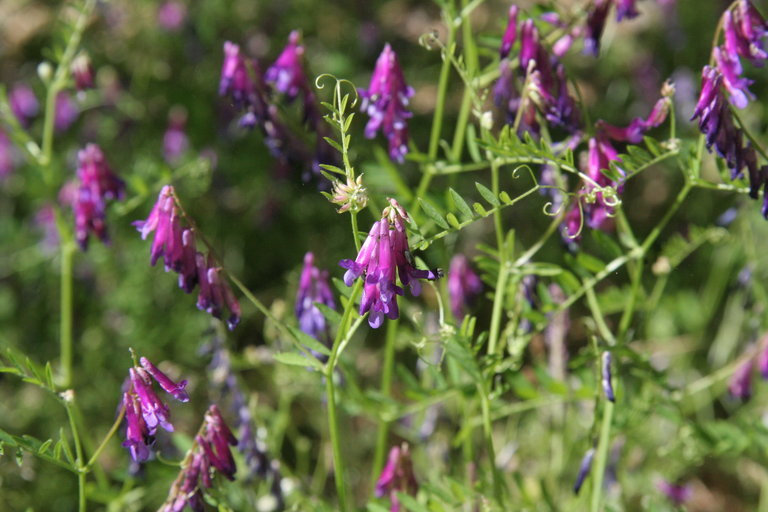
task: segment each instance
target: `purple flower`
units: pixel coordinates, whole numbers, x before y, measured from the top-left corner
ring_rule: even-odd
[[[615,402],[615,397],[612,382],[612,374],[611,367],[612,359],[611,352],[605,351],[602,355],[601,360],[602,364],[601,375],[601,381],[603,389],[607,399],[612,402]]]
[[[508,55],[516,40],[517,34],[517,17],[519,9],[516,5],[512,5],[509,10],[508,17],[508,23],[504,34],[502,38],[502,43],[500,47],[500,58],[503,59]]]
[[[299,31],[295,30],[290,33],[287,44],[272,66],[268,68],[265,74],[265,79],[268,83],[272,83],[278,91],[286,95],[287,99],[290,101],[294,100],[299,94],[307,91],[307,80],[303,69],[302,62],[305,49],[300,43],[301,35]]]
[[[692,494],[692,490],[690,486],[685,484],[674,484],[662,479],[657,485],[658,489],[662,492],[673,505],[680,506],[690,499]]]
[[[39,112],[39,103],[34,93],[31,88],[23,84],[18,84],[9,92],[9,104],[15,116],[22,126],[27,126],[29,122]]]
[[[62,91],[57,94],[55,106],[54,124],[56,131],[61,132],[69,128],[77,119],[80,112],[78,107],[69,93],[65,91]]]
[[[300,329],[311,336],[327,344],[331,342],[329,327],[325,317],[314,303],[321,303],[332,309],[337,308],[328,282],[328,272],[319,270],[314,264],[314,255],[309,251],[304,258],[304,266],[301,274],[295,307],[296,316],[299,322]]]
[[[390,512],[399,512],[401,508],[396,493],[406,493],[410,495],[415,495],[418,489],[418,484],[415,478],[408,445],[406,442],[401,445],[392,447],[389,453],[388,459],[376,484],[375,489],[375,496],[381,498],[388,494],[390,502]]]
[[[255,91],[255,86],[249,75],[245,59],[241,54],[239,46],[227,40],[224,44],[224,58],[219,86],[219,96],[231,96],[236,106],[241,107],[248,106],[252,102]]]
[[[584,42],[584,52],[597,57],[600,49],[600,41],[611,5],[611,0],[595,0],[590,9],[587,15],[586,28],[586,32]]]
[[[730,102],[735,106],[742,109],[746,107],[750,99],[754,99],[754,95],[750,92],[748,88],[752,81],[741,76],[743,69],[737,55],[731,54],[720,47],[715,47],[713,50],[713,55],[718,69],[722,75],[723,80],[723,84],[729,92]]]
[[[164,2],[158,9],[157,14],[157,22],[162,28],[170,32],[178,31],[183,25],[186,18],[187,11],[186,6],[181,2],[172,0]]]
[[[73,78],[75,83],[75,87],[77,91],[83,91],[94,87],[94,71],[90,59],[87,54],[81,52],[72,62],[71,69]]]
[[[152,365],[147,359],[142,357],[142,367],[134,367],[129,369],[129,386],[122,396],[127,428],[126,433],[126,440],[123,444],[130,452],[133,459],[137,462],[146,461],[149,457],[151,445],[159,425],[169,432],[173,432],[174,428],[169,419],[169,409],[160,399],[153,389],[151,376],[155,378],[166,391],[173,390],[172,395],[181,401],[188,401],[188,397],[183,389],[187,381],[181,381],[178,385]],[[147,372],[148,366],[152,368],[153,372]],[[161,376],[159,380],[155,374]]]
[[[402,163],[408,151],[407,143],[408,135],[406,120],[412,115],[407,109],[409,98],[413,96],[414,92],[413,88],[406,85],[404,76],[395,53],[387,43],[378,59],[367,90],[362,89],[358,90],[362,99],[361,109],[369,115],[369,120],[365,129],[365,136],[370,139],[375,137],[376,133],[380,128],[389,141],[389,155],[392,160]]]
[[[767,339],[764,338],[763,343],[763,347],[758,357],[758,367],[760,372],[763,379],[768,380],[768,343],[766,343]]]
[[[233,480],[236,469],[234,460],[229,447],[237,444],[237,440],[226,425],[217,406],[213,404],[209,408],[205,415],[204,421],[199,434],[195,438],[195,443],[183,462],[181,471],[172,485],[167,499],[161,508],[159,512],[181,512],[187,505],[194,511],[204,512],[205,508],[203,497],[203,490],[211,488],[213,484],[212,474],[219,473],[229,480]]]
[[[207,260],[201,253],[197,253],[196,260],[200,289],[197,302],[197,308],[204,311],[221,320],[225,307],[230,311],[226,321],[228,328],[232,331],[240,321],[241,310],[238,302],[226,280],[222,279],[221,274],[222,269],[209,253]]]
[[[185,389],[188,380],[183,380],[176,383],[160,370],[145,357],[140,357],[140,363],[143,369],[151,375],[164,391],[170,394],[176,399],[181,402],[185,402],[189,401],[189,396]]]
[[[465,316],[466,309],[482,291],[482,283],[480,279],[470,266],[467,257],[461,254],[457,254],[452,258],[449,269],[447,286],[450,298],[451,309],[456,320],[459,321]]]
[[[121,200],[124,196],[125,183],[111,171],[101,150],[96,144],[89,144],[78,152],[78,163],[77,176],[79,185],[71,203],[74,212],[76,240],[83,251],[87,249],[89,233],[93,233],[106,243],[108,239],[105,222],[106,218],[106,199],[114,199]]]
[[[768,25],[765,20],[748,0],[739,0],[736,7],[733,11],[726,11],[723,16],[723,28],[725,36],[725,50],[734,58],[738,56],[749,59],[755,66],[760,66],[764,60],[768,59],[768,54],[764,48],[764,40],[768,32]]]
[[[163,138],[163,155],[165,160],[170,164],[176,164],[179,160],[189,148],[189,140],[184,130],[187,116],[186,111],[182,108],[173,108],[169,115],[169,124]]]
[[[574,494],[578,494],[584,482],[590,471],[594,456],[595,452],[595,448],[590,448],[586,453],[582,459],[576,479],[573,488]]]
[[[419,279],[435,280],[442,276],[442,270],[421,270],[415,268],[408,245],[405,222],[409,221],[407,214],[395,200],[390,198],[390,205],[383,210],[381,219],[373,225],[355,260],[347,259],[340,261],[339,265],[347,270],[344,276],[344,281],[347,286],[351,286],[355,279],[365,275],[362,298],[360,304],[360,316],[370,311],[368,320],[371,327],[376,328],[381,327],[385,315],[392,320],[398,318],[399,314],[396,296],[404,294],[403,288],[395,284],[397,275],[403,287],[410,285],[412,294],[419,295],[421,286]]]
[[[617,21],[621,21],[626,18],[629,19],[633,18],[639,15],[636,6],[636,0],[614,0],[616,4],[617,14]]]
[[[729,382],[728,389],[731,396],[737,399],[743,400],[747,400],[751,397],[752,391],[751,374],[753,363],[751,359],[747,359],[738,366],[736,370],[732,375]]]
[[[628,126],[624,128],[620,128],[600,120],[599,120],[596,127],[611,139],[617,141],[621,141],[636,144],[642,142],[644,134],[651,129],[660,126],[666,119],[670,109],[671,101],[668,97],[663,97],[657,101],[648,117],[644,119],[639,117],[632,120]]]

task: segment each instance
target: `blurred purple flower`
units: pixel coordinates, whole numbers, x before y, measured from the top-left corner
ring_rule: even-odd
[[[418,484],[415,478],[408,445],[406,442],[399,446],[395,446],[391,448],[387,462],[380,475],[375,487],[375,495],[380,498],[388,495],[390,502],[390,512],[399,512],[401,509],[397,493],[415,495],[418,490]]]
[[[94,71],[90,59],[87,54],[81,53],[73,59],[71,67],[72,74],[75,84],[76,91],[83,91],[94,87]]]
[[[686,484],[674,484],[662,479],[657,485],[659,491],[663,493],[672,504],[676,506],[681,506],[692,497],[692,488]]]
[[[59,246],[59,236],[56,224],[56,215],[54,206],[50,204],[44,204],[37,212],[35,216],[35,226],[42,231],[41,247],[44,252],[52,252]]]
[[[722,76],[722,82],[728,91],[731,103],[738,108],[742,109],[746,107],[749,101],[754,99],[754,95],[750,92],[748,88],[752,81],[741,76],[743,71],[741,64],[737,56],[730,54],[721,47],[714,47],[713,54],[716,65]]]
[[[10,106],[14,114],[22,126],[27,126],[30,120],[37,115],[39,108],[39,103],[34,93],[31,88],[23,84],[16,84],[10,92],[8,98]]]
[[[74,101],[69,93],[65,91],[60,91],[56,97],[54,121],[55,130],[59,132],[65,131],[67,129],[76,121],[80,113],[79,107]]]
[[[616,4],[617,14],[617,21],[621,21],[626,18],[626,19],[630,19],[635,17],[639,15],[635,4],[637,0],[614,0]]]
[[[196,262],[200,289],[197,302],[198,309],[203,310],[221,320],[225,306],[229,311],[229,315],[226,320],[227,327],[232,331],[240,321],[241,313],[240,306],[229,285],[221,275],[222,268],[216,263],[210,253],[207,259],[200,253],[196,253]]]
[[[410,285],[412,294],[417,296],[422,288],[418,279],[436,280],[443,275],[441,270],[424,270],[416,269],[409,251],[405,222],[409,221],[407,214],[395,200],[390,198],[389,205],[382,211],[382,218],[373,225],[355,260],[347,259],[341,260],[339,265],[347,270],[344,276],[344,281],[347,286],[351,286],[355,279],[364,276],[364,286],[360,306],[360,316],[370,311],[368,320],[371,327],[376,328],[381,327],[385,315],[392,320],[398,318],[399,314],[396,296],[405,294],[402,288],[395,283],[398,275],[403,287]]]
[[[314,128],[320,121],[320,116],[315,103],[315,98],[307,79],[303,66],[304,47],[301,43],[301,35],[299,31],[295,30],[290,33],[288,43],[276,60],[265,72],[265,81],[274,85],[277,90],[285,95],[288,102],[294,101],[301,93],[303,98],[304,118]]]
[[[448,274],[448,281],[447,285],[450,298],[451,309],[457,322],[461,322],[466,312],[466,310],[479,294],[482,290],[482,283],[480,279],[470,266],[468,259],[462,254],[456,254],[451,261]]]
[[[728,388],[730,395],[734,398],[742,400],[748,400],[751,396],[752,392],[751,371],[752,373],[753,362],[751,358],[750,358],[740,364],[732,375],[729,382]]]
[[[760,66],[764,60],[768,59],[768,54],[765,50],[764,45],[765,38],[768,33],[768,25],[765,20],[755,8],[749,0],[739,0],[735,9],[726,11],[723,16],[723,27],[725,38],[725,50],[733,59],[738,56],[749,59],[755,66]]]
[[[516,40],[517,36],[517,17],[519,9],[515,4],[509,7],[508,18],[508,23],[504,34],[502,38],[502,43],[500,47],[500,58],[503,59],[508,55]]]
[[[172,109],[169,115],[169,123],[163,138],[163,155],[166,162],[173,165],[179,161],[179,160],[189,148],[189,140],[184,130],[187,116],[186,111],[182,108],[178,107]]]
[[[760,372],[763,379],[768,380],[768,337],[763,338],[763,346],[758,357],[758,367]]]
[[[157,21],[160,26],[167,31],[171,32],[175,32],[182,28],[187,14],[187,9],[184,3],[179,1],[171,0],[161,4],[157,12]]]
[[[359,89],[362,100],[361,109],[369,115],[369,120],[365,129],[365,136],[370,139],[374,138],[380,128],[389,141],[389,155],[392,160],[402,163],[408,151],[407,143],[408,135],[406,120],[413,115],[407,109],[409,99],[414,93],[413,88],[406,85],[404,76],[395,53],[387,43],[377,61],[368,89]]]
[[[199,512],[204,511],[203,490],[211,488],[213,484],[212,475],[217,472],[229,480],[233,480],[236,469],[234,460],[229,447],[237,444],[237,440],[225,423],[216,404],[210,406],[206,413],[201,432],[195,438],[195,443],[182,464],[182,469],[171,487],[168,497],[159,512],[181,512],[187,505],[194,511]]]
[[[103,153],[97,144],[89,144],[78,152],[78,162],[77,177],[79,184],[73,186],[77,188],[71,203],[74,212],[76,240],[83,251],[87,249],[89,233],[93,233],[106,243],[108,239],[105,222],[106,216],[106,199],[121,200],[124,196],[125,187],[124,182],[113,173],[107,163]]]
[[[601,381],[604,393],[607,399],[612,402],[615,402],[615,397],[612,382],[612,373],[611,369],[612,357],[611,352],[606,351],[602,353],[601,362],[602,366],[601,373]]]
[[[329,326],[325,317],[315,303],[321,303],[332,309],[337,309],[328,281],[328,271],[318,269],[314,264],[314,253],[307,252],[304,258],[304,266],[301,274],[295,307],[295,313],[298,320],[300,329],[311,336],[327,345],[331,343]],[[314,354],[317,358],[322,359],[321,354]]]
[[[592,464],[595,452],[595,448],[590,448],[585,454],[582,459],[580,465],[578,473],[574,484],[573,489],[574,494],[578,494],[583,484],[591,469]]]
[[[591,6],[587,14],[586,28],[586,32],[584,40],[584,52],[597,57],[600,49],[600,41],[605,25],[610,7],[612,3],[611,0],[595,0]]]

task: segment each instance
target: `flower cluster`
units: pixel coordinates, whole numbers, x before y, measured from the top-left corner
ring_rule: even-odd
[[[173,432],[174,428],[169,419],[169,409],[160,399],[155,392],[152,385],[152,378],[156,381],[164,391],[170,394],[176,399],[182,402],[189,402],[189,397],[185,389],[187,381],[174,382],[147,359],[142,357],[139,366],[132,367],[129,371],[128,389],[123,393],[123,406],[125,410],[126,428],[126,440],[122,445],[129,449],[132,459],[137,462],[145,462],[149,457],[151,448],[159,425],[169,432]]]
[[[107,163],[103,153],[97,144],[89,144],[78,152],[77,191],[71,201],[75,219],[75,237],[82,250],[87,250],[89,234],[93,233],[104,242],[108,242],[105,220],[106,216],[106,199],[123,199],[125,188],[124,182],[113,173]]]
[[[747,400],[752,396],[752,371],[756,365],[763,379],[768,380],[768,336],[765,336],[761,343],[762,344],[760,352],[756,358],[748,356],[739,364],[734,372],[731,376],[728,387],[729,393],[734,399]],[[749,347],[748,351],[753,350]]]
[[[308,251],[304,258],[304,266],[301,274],[295,307],[295,312],[301,330],[327,345],[331,343],[329,326],[325,317],[315,303],[321,303],[332,309],[337,308],[328,282],[328,271],[318,269],[314,264],[314,254]],[[318,358],[321,354],[315,354]]]
[[[360,307],[360,316],[370,311],[368,320],[371,327],[376,328],[381,327],[385,315],[392,320],[399,317],[396,295],[404,295],[404,289],[395,283],[398,276],[403,287],[410,285],[412,295],[419,295],[421,288],[420,279],[435,280],[442,276],[442,270],[424,270],[416,269],[409,250],[405,223],[410,221],[406,212],[395,200],[390,198],[390,205],[383,210],[381,219],[374,223],[355,260],[345,259],[340,262],[341,267],[347,269],[343,279],[346,285],[351,286],[355,279],[364,276],[364,284]]]
[[[748,0],[740,0],[733,9],[725,12],[722,19],[725,44],[712,49],[715,66],[705,66],[702,71],[702,83],[701,92],[692,119],[698,119],[699,130],[705,135],[707,148],[716,152],[726,163],[731,172],[731,180],[742,177],[746,168],[750,185],[749,196],[758,199],[760,189],[764,188],[763,217],[768,217],[768,165],[758,168],[756,151],[750,143],[745,143],[743,130],[737,126],[728,102],[738,108],[745,108],[753,96],[748,88],[752,81],[742,76],[743,70],[740,58],[745,58],[758,65],[762,64],[768,56],[763,47],[763,40],[768,33],[768,25]],[[726,100],[725,91],[729,94]]]
[[[456,320],[460,322],[464,316],[467,309],[480,293],[482,290],[482,283],[480,279],[470,266],[467,257],[462,254],[457,254],[452,259],[449,268],[447,285],[450,299],[451,310]]]
[[[380,129],[389,141],[389,155],[392,160],[402,163],[408,151],[408,132],[406,120],[413,115],[407,109],[409,100],[414,94],[414,89],[406,84],[403,72],[399,64],[397,56],[387,43],[377,60],[368,89],[359,89],[362,100],[361,109],[368,114],[369,120],[365,128],[365,136],[370,139],[375,138],[376,132]]]
[[[639,14],[636,8],[636,0],[595,0],[592,4],[587,14],[586,31],[584,41],[584,51],[595,56],[599,55],[600,45],[600,41],[610,9],[612,5],[616,6],[617,21],[634,18]]]
[[[304,119],[313,125],[317,125],[319,118],[314,96],[304,71],[303,64],[304,47],[301,43],[301,35],[299,31],[293,30],[289,36],[288,43],[276,60],[267,70],[265,74],[266,83],[271,83],[280,93],[284,94],[289,102],[294,101],[301,93],[303,97]]]
[[[538,135],[540,128],[537,118],[537,110],[548,122],[565,129],[570,135],[579,131],[581,120],[575,101],[568,91],[565,69],[556,57],[551,55],[541,42],[538,30],[531,19],[525,20],[519,28],[520,38],[519,59],[520,69],[524,83],[522,93],[518,91],[510,60],[506,59],[517,38],[517,14],[515,10],[510,10],[509,24],[505,32],[500,51],[502,58],[499,78],[495,84],[493,92],[495,105],[507,113],[508,123],[516,123],[519,133],[528,132]]]
[[[237,444],[237,440],[224,421],[217,406],[213,404],[209,408],[205,415],[203,424],[190,451],[182,464],[182,469],[171,487],[168,498],[160,509],[161,512],[180,512],[187,506],[195,512],[201,512],[205,510],[202,490],[212,487],[213,483],[212,479],[216,472],[233,481],[236,470],[235,462],[229,447]]]
[[[389,453],[388,459],[376,484],[375,489],[375,495],[380,498],[388,495],[390,502],[390,512],[399,512],[401,509],[397,494],[400,493],[415,495],[418,489],[418,484],[415,478],[408,443],[404,443],[400,446],[396,446],[392,447]]]
[[[146,221],[133,222],[144,240],[152,232],[156,233],[151,246],[151,265],[155,265],[162,256],[166,271],[173,270],[179,274],[179,287],[189,294],[199,284],[200,289],[197,302],[197,307],[220,319],[227,308],[229,312],[226,322],[231,331],[240,321],[240,306],[226,280],[221,274],[222,270],[210,252],[207,256],[197,250],[195,231],[193,227],[184,227],[181,219],[186,218],[181,210],[173,187],[167,184],[162,189]]]

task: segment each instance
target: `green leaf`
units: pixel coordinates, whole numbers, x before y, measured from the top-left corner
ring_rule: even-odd
[[[324,137],[324,139],[329,145],[335,149],[340,153],[344,153],[342,147],[338,142],[333,139],[329,137]]]
[[[420,503],[410,495],[400,492],[396,492],[396,494],[401,505],[402,505],[408,510],[412,512],[430,512],[430,510],[424,505]]]
[[[46,452],[53,442],[53,439],[49,439],[47,440],[41,444],[37,451],[41,454]]]
[[[302,354],[291,352],[283,352],[279,353],[275,353],[273,356],[275,360],[283,364],[294,366],[306,367],[310,366],[322,372],[324,368],[322,364],[313,357],[307,357]]]
[[[506,204],[510,204],[513,202],[509,195],[506,191],[501,191],[499,195],[500,200]]]
[[[589,271],[593,273],[597,273],[601,271],[605,268],[605,264],[600,260],[594,256],[590,255],[583,251],[580,251],[576,258],[576,262],[584,268]]]
[[[330,324],[337,325],[341,323],[342,316],[336,311],[332,309],[325,304],[318,302],[313,303],[323,314]]]
[[[475,185],[478,191],[485,200],[489,203],[496,207],[500,206],[500,202],[497,196],[489,189],[476,181]]]
[[[290,331],[300,342],[303,345],[307,348],[315,351],[325,355],[329,355],[330,353],[329,349],[324,345],[320,342],[311,336],[297,328],[292,326],[287,327]]]
[[[485,216],[487,216],[487,212],[481,203],[477,202],[476,201],[473,205],[474,210],[480,215]]]
[[[479,150],[476,137],[476,132],[473,124],[468,124],[467,127],[466,136],[467,148],[470,156],[473,162],[478,162],[482,161],[482,157]]]
[[[433,220],[435,221],[438,226],[445,230],[449,229],[449,225],[441,215],[436,208],[423,198],[419,198],[419,201],[421,204],[425,214]]]
[[[333,165],[327,164],[318,164],[321,168],[334,173],[344,176],[346,175],[345,171],[338,167]]]
[[[555,276],[560,274],[563,272],[563,268],[555,264],[535,262],[524,266],[520,269],[520,273],[526,275],[533,274],[531,275],[546,276]]]
[[[470,220],[474,217],[473,213],[471,209],[466,202],[453,188],[449,188],[449,193],[452,200],[456,207],[460,213],[466,220]]]
[[[455,229],[460,229],[461,226],[460,223],[456,217],[453,213],[446,213],[446,218],[449,224]]]

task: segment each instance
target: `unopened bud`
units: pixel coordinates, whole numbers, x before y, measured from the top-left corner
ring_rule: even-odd
[[[42,61],[37,67],[37,73],[39,77],[44,84],[48,84],[53,76],[53,67],[50,62],[46,61]]]

